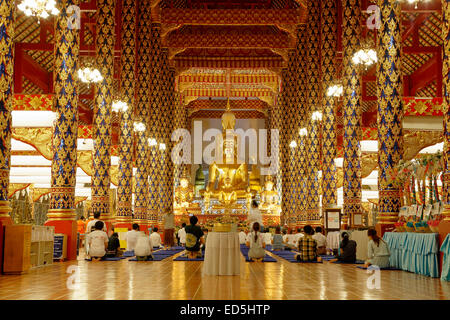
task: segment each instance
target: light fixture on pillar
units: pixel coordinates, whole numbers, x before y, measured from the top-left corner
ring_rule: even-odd
[[[297,144],[295,140],[292,140],[290,143],[289,147],[292,149],[296,148],[297,146]]]
[[[154,146],[158,145],[158,144],[155,138],[149,138],[148,141],[148,143],[150,147],[154,147]]]
[[[90,84],[95,83],[97,83],[103,80],[103,77],[98,69],[94,67],[94,64],[90,61],[84,62],[84,66],[81,66],[77,73],[80,81],[87,84],[87,85],[89,89]]]
[[[408,3],[409,4],[414,4],[414,8],[417,9],[418,9],[418,4],[424,2],[428,2],[431,0],[403,0],[403,1]]]
[[[360,49],[354,54],[352,58],[352,62],[356,65],[360,65],[361,66],[366,70],[371,66],[376,63],[378,62],[376,49],[375,50],[371,48],[371,44],[367,41],[362,44],[361,45]]]
[[[133,125],[134,131],[137,132],[144,132],[146,129],[146,127],[144,123],[140,122],[134,122]]]
[[[318,111],[314,111],[312,114],[311,119],[314,121],[322,121],[322,112]]]
[[[112,111],[115,112],[119,113],[120,112],[126,112],[128,109],[128,105],[120,96],[116,96],[113,100],[112,105]]]
[[[302,138],[303,137],[307,136],[308,133],[307,128],[303,127],[304,128],[299,129],[299,134]]]
[[[56,0],[24,0],[17,6],[19,10],[24,12],[26,16],[36,16],[34,17],[45,19],[51,15],[58,15],[59,11],[56,7]]]
[[[165,151],[166,149],[166,144],[164,143],[160,143],[159,146],[159,150],[161,151]]]
[[[343,87],[341,83],[339,82],[333,82],[328,88],[326,93],[328,97],[331,97],[338,98],[343,96]]]

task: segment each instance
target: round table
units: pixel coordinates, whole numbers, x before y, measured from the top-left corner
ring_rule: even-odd
[[[210,232],[207,236],[206,247],[204,261],[204,268],[203,270],[206,275],[239,275],[240,271],[240,261],[241,257],[239,239],[237,232]]]

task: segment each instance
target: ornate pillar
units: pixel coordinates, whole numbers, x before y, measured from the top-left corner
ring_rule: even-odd
[[[307,154],[307,141],[306,136],[300,134],[299,130],[306,127],[306,118],[307,98],[307,87],[308,83],[307,74],[307,65],[308,61],[307,56],[308,49],[307,38],[307,34],[306,25],[301,25],[297,34],[298,43],[297,41],[298,71],[297,88],[297,104],[298,108],[295,117],[296,126],[294,128],[294,133],[298,140],[295,158],[296,168],[294,176],[295,182],[295,187],[297,195],[296,200],[298,202],[296,214],[297,221],[296,223],[297,227],[303,227],[306,223],[307,197],[307,170],[308,165],[306,160]]]
[[[136,89],[135,80],[136,48],[136,0],[123,0],[122,7],[122,29],[121,46],[122,50],[121,59],[121,95],[128,105],[128,109],[124,112],[120,112],[119,157],[119,184],[117,190],[117,197],[118,195],[116,226],[123,227],[131,227],[132,217],[132,187],[133,165],[133,140],[134,136],[133,127],[133,117],[135,101],[135,93]]]
[[[393,227],[398,218],[399,208],[401,207],[399,189],[388,183],[388,173],[390,169],[398,164],[402,157],[403,151],[403,135],[402,131],[403,109],[402,97],[403,93],[401,62],[401,4],[394,0],[379,0],[380,16],[381,25],[378,35],[378,53],[377,78],[378,112],[377,122],[378,126],[378,176],[379,198],[378,228],[381,234]]]
[[[187,108],[183,105],[184,98],[182,94],[174,90],[174,123],[173,130],[184,129],[189,130],[188,125],[188,119]],[[177,165],[174,165],[173,186],[173,195],[175,190],[179,185],[181,176],[183,172],[183,170],[187,170],[186,164],[181,164]],[[180,161],[183,154],[177,155],[178,161]],[[174,197],[172,195],[171,199],[173,204]],[[188,139],[184,135],[182,139]],[[190,155],[188,159],[191,159]],[[178,143],[177,141],[173,143]]]
[[[110,177],[111,155],[111,116],[114,64],[114,45],[115,39],[114,32],[115,0],[97,0],[97,22],[96,26],[97,36],[96,40],[97,62],[97,66],[104,79],[96,85],[96,90],[93,121],[94,125],[93,133],[94,143],[93,162],[92,189],[92,212],[101,212],[101,218],[109,226],[111,222],[110,209]]]
[[[78,110],[77,105],[78,100],[76,75],[79,50],[79,30],[68,28],[68,21],[71,14],[67,14],[67,8],[72,5],[78,5],[78,0],[59,0],[58,5],[60,12],[56,19],[55,38],[55,70],[54,75],[55,105],[54,110],[57,114],[53,135],[53,156],[51,168],[51,198],[46,225],[55,226],[55,233],[63,233],[67,235],[67,256],[70,261],[76,259],[77,239],[77,231],[75,217],[75,192],[77,161]]]
[[[314,226],[321,224],[320,220],[319,193],[319,181],[318,172],[320,169],[320,121],[312,121],[312,114],[317,111],[322,111],[321,98],[320,67],[320,1],[314,0],[308,0],[308,21],[307,23],[308,29],[307,33],[309,46],[308,51],[308,113],[307,123],[308,139],[307,152],[308,172],[307,170],[308,182],[307,213],[307,224]]]
[[[443,200],[445,207],[444,214],[447,225],[450,220],[450,146],[450,135],[449,131],[450,125],[450,40],[450,2],[447,0],[442,0],[442,13],[443,19],[442,28],[443,50],[443,82],[444,104],[443,108],[444,116],[444,162],[443,185]]]
[[[321,52],[322,74],[322,95],[323,111],[322,134],[322,206],[323,209],[337,204],[336,167],[334,160],[336,156],[336,118],[333,97],[328,97],[326,93],[328,88],[332,83],[336,76],[336,68],[334,63],[336,54],[337,44],[337,9],[335,0],[322,0],[322,10],[321,14],[322,18],[322,48]]]
[[[360,165],[361,151],[360,145],[361,133],[361,83],[359,67],[352,62],[352,58],[355,52],[359,49],[361,34],[361,13],[360,0],[343,0],[343,46],[344,50],[343,55],[343,117],[344,134],[343,139],[344,159],[343,168],[344,172],[343,189],[344,204],[343,211],[342,227],[345,228],[351,223],[352,214],[357,213],[361,213],[361,169]]]
[[[150,16],[151,14],[151,0],[143,0],[138,2],[139,6],[138,15],[138,30],[137,35],[138,39],[137,66],[137,82],[136,86],[137,92],[137,99],[135,116],[137,121],[146,124],[146,132],[136,132],[136,174],[135,176],[136,182],[134,212],[134,222],[140,224],[140,230],[148,232],[147,228],[148,222],[147,216],[148,194],[148,167],[147,163],[148,159],[148,118],[150,105],[151,85],[151,66],[150,68],[151,59],[152,41]]]
[[[282,214],[285,223],[290,227],[290,208],[290,186],[288,182],[289,160],[290,155],[289,144],[289,138],[287,120],[288,105],[287,107],[289,84],[289,69],[286,70],[282,70],[282,85],[277,114],[273,113],[273,116],[279,116],[279,125],[277,128],[280,134],[280,153],[281,151],[280,160],[280,175],[282,187]]]
[[[8,199],[8,195],[11,149],[11,115],[13,95],[13,81],[14,59],[14,45],[13,41],[14,37],[15,2],[10,0],[0,0],[0,49],[1,47],[0,64],[2,67],[0,70],[0,81],[1,85],[0,92],[0,133],[1,131],[0,146],[1,153],[0,158],[0,258],[2,258],[3,242],[3,225],[13,223],[9,214],[11,210],[10,204]]]
[[[162,131],[161,127],[162,117],[161,76],[162,60],[161,49],[160,24],[154,23],[151,26],[152,45],[150,66],[151,70],[150,77],[150,89],[151,93],[149,115],[148,119],[149,137],[157,140],[158,145],[149,147],[150,150],[148,159],[149,169],[148,212],[147,210],[149,225],[156,225],[157,223],[161,200],[161,196],[159,190],[159,185],[162,178],[162,168],[158,148],[162,135]]]
[[[278,130],[280,135],[273,137],[273,142],[271,139],[271,149],[272,147],[276,150],[280,150],[281,141],[282,137],[281,136],[282,119],[281,110],[282,97],[280,93],[280,96],[276,96],[273,107],[271,109],[270,125],[270,129]],[[286,223],[285,214],[285,207],[284,203],[285,199],[285,195],[283,193],[282,178],[283,166],[281,156],[279,151],[278,153],[278,157],[275,158],[275,165],[277,169],[274,179],[276,182],[275,186],[276,190],[280,196],[282,208],[281,217],[280,216],[282,226]],[[283,149],[280,151],[283,152]]]

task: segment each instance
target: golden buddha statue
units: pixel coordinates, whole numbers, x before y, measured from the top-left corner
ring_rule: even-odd
[[[215,138],[217,143],[223,142],[222,146],[218,145],[216,150],[220,150],[223,146],[223,156],[221,163],[214,162],[210,165],[209,172],[209,182],[204,193],[205,198],[209,199],[213,197],[219,200],[226,210],[231,208],[237,199],[247,198],[248,179],[247,178],[248,172],[246,163],[238,163],[237,151],[240,140],[238,135],[234,133],[236,119],[232,111],[231,113],[229,101],[228,100],[226,112],[222,115],[222,126],[223,132],[220,136]]]
[[[250,190],[255,194],[260,192],[261,191],[260,176],[260,171],[257,165],[253,164],[252,167],[251,174],[250,172],[249,184]]]
[[[192,206],[192,202],[194,199],[194,188],[190,182],[188,174],[184,171],[180,179],[180,184],[175,190],[174,209],[179,212],[186,213],[188,208]]]
[[[261,200],[259,209],[264,213],[267,213],[279,215],[281,211],[281,207],[279,203],[280,202],[280,198],[277,191],[273,190],[274,184],[272,176],[268,175],[265,180],[265,185],[264,190],[261,194]]]

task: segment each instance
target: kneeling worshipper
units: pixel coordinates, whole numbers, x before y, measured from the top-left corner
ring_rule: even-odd
[[[106,255],[106,257],[117,257],[121,256],[122,253],[120,247],[120,242],[119,237],[117,232],[114,232],[109,239],[108,244]]]
[[[175,229],[174,220],[174,215],[173,213],[170,209],[166,214],[164,218],[164,245],[167,249],[171,249],[174,245],[174,227]]]
[[[390,264],[389,261],[390,256],[390,252],[388,246],[385,241],[378,237],[377,233],[375,229],[368,229],[368,236],[370,240],[368,244],[368,259],[365,263],[364,267],[366,268],[372,265],[377,266],[380,268],[388,268]]]
[[[326,238],[322,233],[322,228],[320,227],[316,227],[315,233],[312,237],[317,243],[317,250],[319,255],[324,255],[327,253],[326,246]]]
[[[281,230],[280,226],[277,226],[274,234],[272,240],[272,250],[284,250],[283,238],[281,234]]]
[[[144,234],[146,233],[140,233],[135,247],[134,249],[135,255],[138,261],[144,261],[148,260],[149,257],[153,258],[152,255],[152,245],[151,240]]]
[[[140,234],[139,229],[139,225],[135,223],[132,226],[132,230],[127,232],[125,236],[125,239],[127,243],[127,251],[133,251],[136,245],[137,241],[138,238]]]
[[[158,228],[154,226],[153,231],[150,236],[150,239],[152,244],[152,248],[154,249],[158,249],[162,247],[161,242],[161,237],[159,233],[158,232]]]
[[[195,216],[190,217],[191,224],[185,227],[186,237],[186,249],[188,253],[188,258],[191,259],[201,258],[202,256],[200,249],[200,245],[204,243],[203,237],[204,233],[200,227],[196,225],[199,219]]]
[[[98,261],[105,256],[108,245],[109,240],[107,234],[103,231],[104,223],[101,221],[97,221],[94,226],[94,231],[90,233],[87,237],[87,243],[89,246],[89,250],[86,254],[91,257],[93,261]]]
[[[239,233],[239,240],[240,244],[244,244],[246,243],[246,239],[247,235],[246,234],[242,229]]]
[[[304,228],[305,235],[298,241],[298,247],[299,253],[295,257],[297,261],[308,262],[312,262],[314,261],[321,262],[321,257],[318,256],[317,251],[317,245],[316,241],[312,237],[313,229],[310,225],[306,225]]]
[[[349,240],[349,235],[347,232],[343,232],[341,236],[342,240],[339,247],[340,247],[339,251],[340,253],[337,259],[333,259],[329,261],[331,262],[335,262],[337,261],[345,263],[355,263],[356,261],[356,253],[357,243],[353,240]]]
[[[251,232],[249,237],[249,241],[247,245],[250,249],[248,252],[248,256],[250,259],[254,259],[256,261],[262,261],[265,255],[265,243],[263,237],[263,233],[259,232],[260,228],[260,226],[258,222],[254,222],[252,226],[252,232]]]

